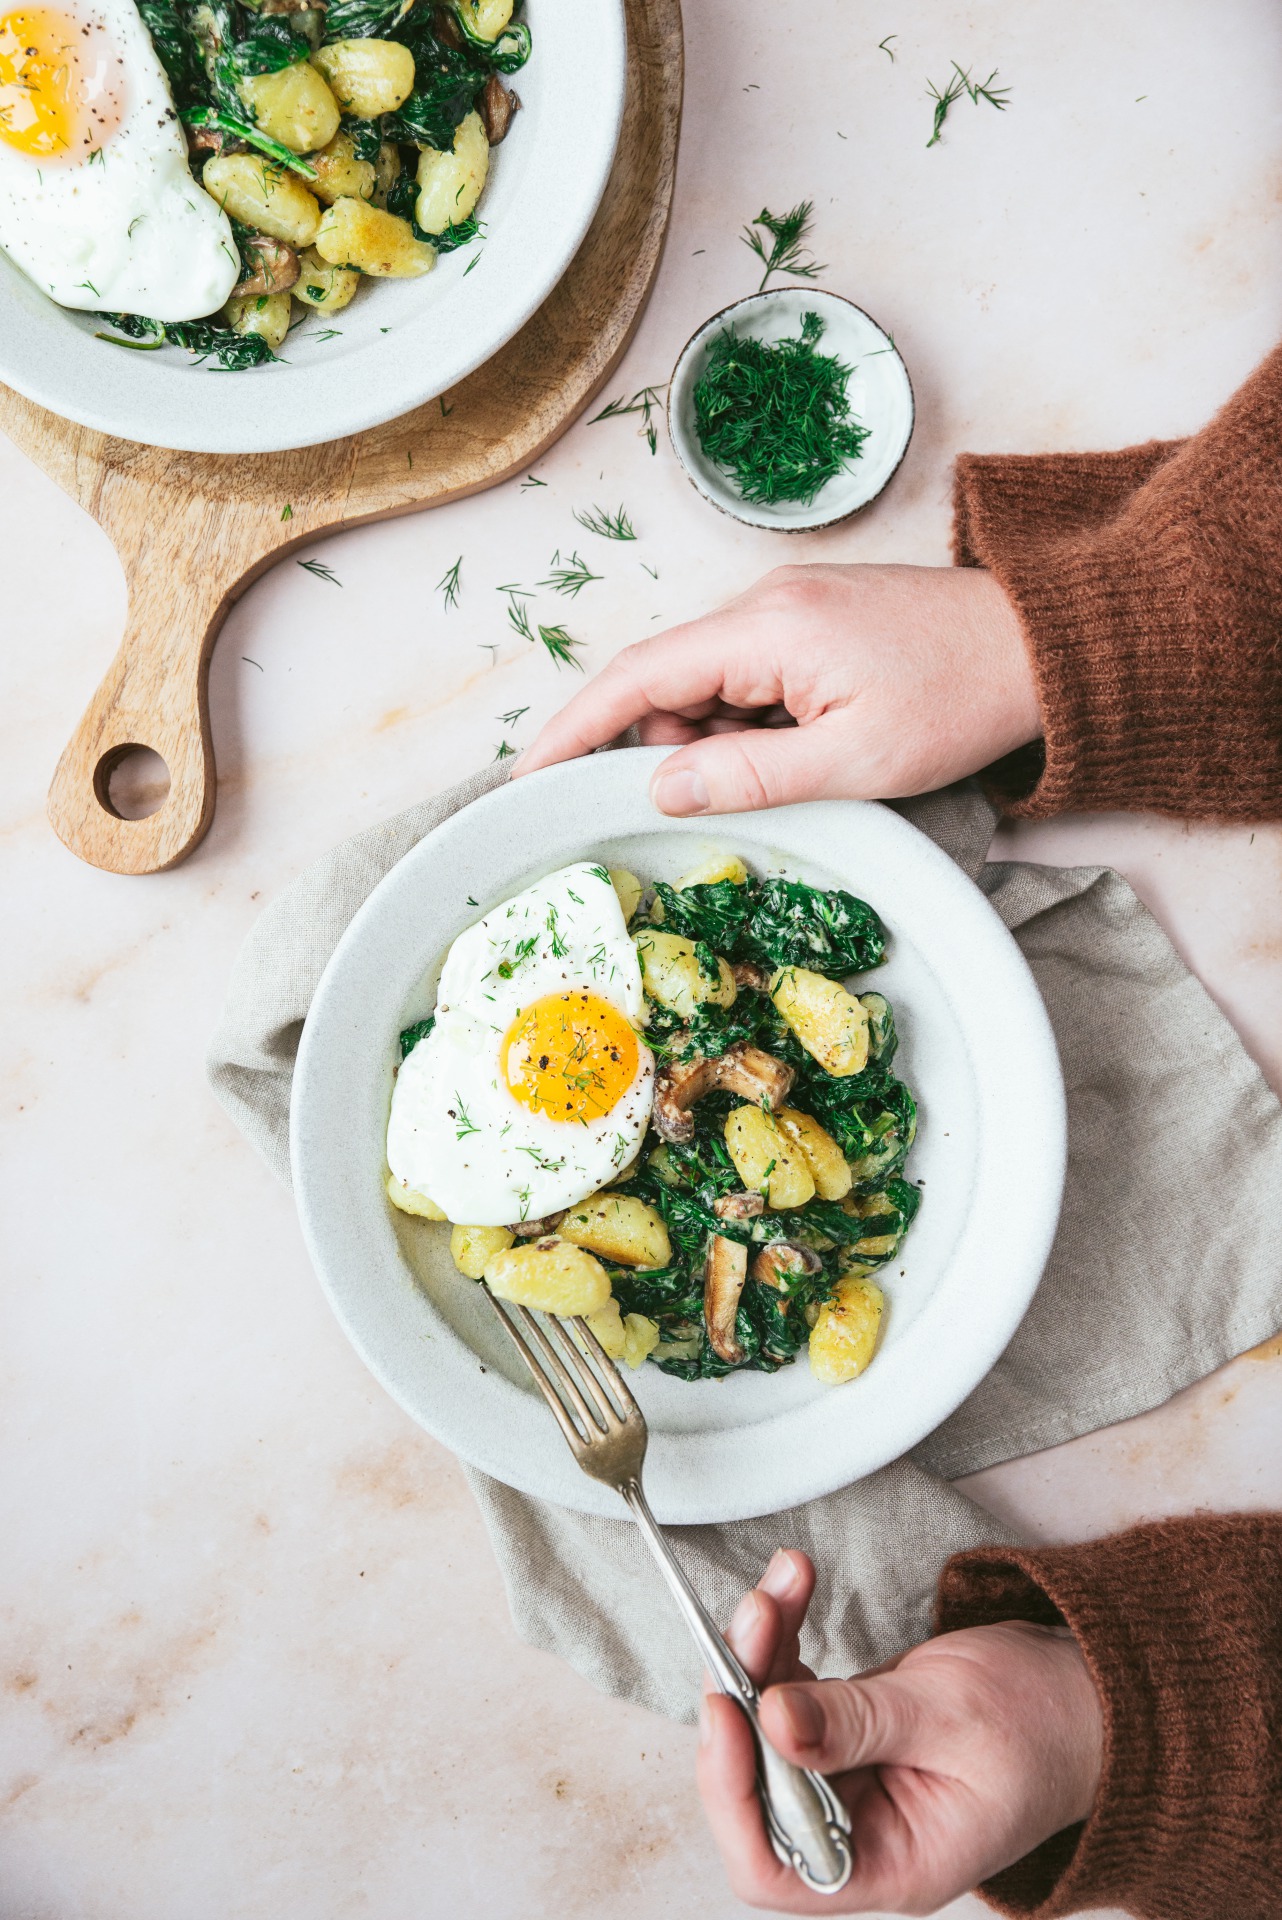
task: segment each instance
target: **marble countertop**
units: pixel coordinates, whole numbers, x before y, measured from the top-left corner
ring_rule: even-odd
[[[606,1698],[514,1637],[480,1523],[455,1462],[387,1400],[344,1341],[311,1274],[289,1201],[208,1095],[201,1060],[232,959],[261,904],[322,849],[526,739],[569,691],[571,678],[505,628],[500,581],[542,576],[554,548],[587,548],[572,509],[626,504],[641,536],[634,548],[590,548],[606,579],[562,610],[590,671],[631,639],[714,605],[779,560],[946,560],[950,463],[957,450],[1111,446],[1195,429],[1275,341],[1282,298],[1282,18],[1266,0],[1143,6],[818,0],[800,16],[751,0],[694,0],[688,10],[688,90],[675,215],[657,292],[612,392],[662,381],[695,324],[756,283],[738,228],[761,208],[813,197],[825,283],[856,298],[894,335],[915,380],[919,426],[905,466],[884,499],[855,523],[793,541],[736,527],[696,500],[663,444],[653,460],[628,419],[575,427],[535,471],[541,480],[319,543],[339,587],[285,562],[233,609],[214,658],[210,697],[221,781],[213,831],[188,863],[161,877],[122,880],[80,865],[52,836],[42,803],[53,765],[122,631],[124,587],[103,535],[1,439],[6,567],[0,858],[5,915],[0,1128],[4,1231],[0,1472],[0,1914],[22,1920],[472,1920],[514,1910],[538,1920],[733,1914],[692,1790],[692,1734]],[[1272,1343],[1141,1420],[977,1477],[968,1490],[1042,1539],[1078,1538],[1151,1514],[1254,1505],[1275,1494],[1282,1460],[1282,1342]],[[1098,816],[1004,834],[1014,855],[1113,863],[1135,884],[1274,1081],[1282,1082],[1282,832]],[[961,102],[930,152],[927,86],[956,60],[1011,87],[1007,112]],[[435,584],[461,554],[462,599],[447,613]]]

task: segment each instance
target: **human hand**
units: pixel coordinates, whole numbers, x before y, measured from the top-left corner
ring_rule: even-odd
[[[753,1746],[748,1724],[733,1700],[708,1690],[702,1703],[697,1769],[699,1789],[734,1892],[749,1905],[804,1915],[878,1912],[929,1915],[1090,1812],[1098,1786],[1103,1743],[1101,1706],[1083,1657],[1067,1630],[1011,1622],[946,1634],[859,1679],[818,1681],[799,1660],[798,1635],[815,1585],[814,1569],[806,1554],[780,1551],[735,1614],[727,1638],[763,1693],[760,1724],[771,1742],[786,1759],[827,1774],[851,1812],[854,1871],[839,1896],[814,1895],[776,1858],[766,1835],[756,1791]]]
[[[1016,612],[995,578],[980,569],[853,565],[812,565],[777,569],[729,605],[707,616],[626,648],[546,725],[513,769],[516,777],[599,747],[636,722],[645,743],[679,746],[655,773],[650,793],[658,809],[671,814],[721,813],[821,798],[889,798],[932,790],[977,770],[1038,736],[1041,730],[1033,672]]]

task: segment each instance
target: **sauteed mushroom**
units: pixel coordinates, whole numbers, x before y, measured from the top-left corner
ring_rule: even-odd
[[[710,1240],[705,1265],[704,1314],[710,1342],[720,1357],[732,1365],[741,1361],[745,1354],[736,1336],[736,1320],[739,1302],[747,1276],[748,1248],[744,1243],[715,1234]],[[764,1210],[764,1197],[758,1192],[741,1191],[723,1196],[714,1202],[713,1211],[722,1220],[744,1220],[760,1216]]]
[[[752,1278],[785,1294],[788,1289],[788,1278],[800,1275],[811,1275],[821,1270],[822,1262],[814,1250],[796,1242],[776,1241],[764,1245],[754,1258],[752,1265]]]
[[[769,1053],[739,1041],[717,1057],[698,1055],[687,1061],[668,1063],[656,1075],[653,1121],[656,1129],[663,1139],[680,1143],[692,1139],[695,1126],[689,1108],[713,1089],[727,1090],[754,1105],[766,1104],[774,1112],[784,1103],[794,1078],[793,1068]]]
[[[506,88],[497,74],[491,74],[477,101],[477,108],[484,126],[489,145],[493,147],[504,139],[515,113],[520,110],[521,102],[518,96]]]
[[[300,274],[299,255],[291,245],[261,233],[253,233],[242,243],[247,272],[234,288],[232,297],[240,298],[255,295],[266,295],[286,291],[294,285]]]

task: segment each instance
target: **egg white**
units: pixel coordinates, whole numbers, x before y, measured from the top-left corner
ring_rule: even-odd
[[[97,134],[92,112],[85,118],[77,149],[63,158],[33,157],[0,137],[0,246],[28,277],[65,308],[136,313],[167,322],[206,317],[224,304],[241,271],[230,224],[222,210],[190,173],[186,140],[160,60],[133,0],[50,0],[50,9],[71,16],[94,76],[88,80],[109,129]]]
[[[434,1029],[403,1061],[394,1089],[387,1139],[388,1163],[393,1176],[434,1200],[455,1223],[502,1226],[566,1208],[600,1188],[633,1159],[645,1134],[653,1103],[654,1058],[640,1040],[637,1073],[611,1111],[587,1122],[555,1121],[515,1100],[500,1069],[499,1049],[514,1019],[536,1000],[579,987],[613,1004],[637,1029],[643,1009],[642,970],[606,869],[578,863],[552,874],[493,910],[453,943],[441,972]]]

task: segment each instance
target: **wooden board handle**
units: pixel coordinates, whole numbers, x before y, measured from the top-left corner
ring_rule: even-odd
[[[121,646],[58,763],[48,795],[48,815],[61,840],[83,861],[116,873],[134,875],[159,872],[180,862],[204,836],[214,815],[215,773],[207,704],[205,664],[228,603],[209,582],[217,573],[198,578],[204,543],[196,543],[196,564],[185,577],[152,564],[131,579],[129,616]],[[108,786],[113,771],[130,749],[150,748],[166,762],[170,781],[169,793],[157,811],[141,819],[122,819],[111,803]]]

